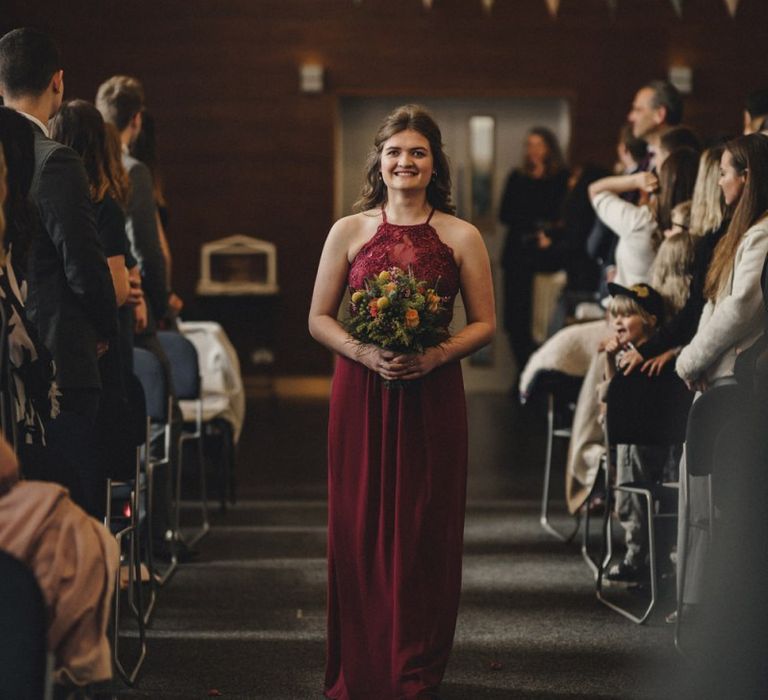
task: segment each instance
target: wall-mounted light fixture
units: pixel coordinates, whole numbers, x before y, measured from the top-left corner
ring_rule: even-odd
[[[682,94],[691,94],[693,89],[692,82],[692,69],[688,66],[681,66],[670,66],[668,74],[669,82]]]
[[[301,64],[299,72],[300,76],[300,91],[306,93],[319,93],[323,92],[324,86],[324,67],[317,63],[306,63]]]

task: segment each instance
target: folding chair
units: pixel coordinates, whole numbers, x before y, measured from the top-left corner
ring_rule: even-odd
[[[139,640],[139,651],[131,669],[126,668],[120,657],[121,589],[122,582],[121,567],[117,568],[113,609],[113,658],[116,670],[127,685],[133,686],[146,657],[145,612],[143,606],[140,545],[140,530],[145,520],[144,507],[141,496],[143,490],[140,458],[137,451],[135,476],[131,482],[121,482],[114,485],[110,478],[107,483],[107,506],[106,523],[116,538],[121,554],[121,561],[127,562],[128,570],[128,587],[129,603],[135,614],[138,626]],[[128,495],[127,508],[115,518],[111,506],[113,499],[124,497]],[[124,542],[127,538],[127,554],[124,549]],[[125,489],[127,493],[121,493]]]
[[[169,565],[162,572],[156,565],[152,543],[153,528],[152,524],[156,506],[155,501],[154,472],[157,467],[171,465],[171,430],[172,398],[160,360],[149,351],[139,348],[134,348],[133,356],[134,362],[134,374],[139,379],[144,393],[147,416],[149,426],[155,429],[157,438],[161,440],[162,448],[159,456],[152,456],[148,440],[144,456],[148,486],[147,528],[150,544],[148,549],[152,568],[152,574],[160,586],[165,585],[178,567],[178,558],[173,548]],[[172,531],[172,538],[178,538],[178,531]],[[178,519],[174,511],[173,522]],[[174,507],[178,511],[178,501]]]
[[[729,417],[733,415],[743,398],[744,393],[734,379],[717,384],[706,391],[693,403],[688,417],[686,434],[684,482],[681,486],[682,547],[678,552],[678,560],[677,564],[679,581],[675,630],[675,645],[682,653],[682,627],[685,607],[683,597],[685,592],[688,539],[691,529],[704,530],[711,543],[714,536],[715,510],[712,480],[715,467],[714,461],[715,445]],[[690,512],[690,476],[707,478],[707,517],[691,521]]]
[[[203,445],[203,424],[201,382],[197,351],[194,345],[180,333],[167,331],[160,331],[157,336],[170,362],[175,392],[179,401],[192,402],[194,406],[194,420],[191,424],[191,431],[185,428],[180,434],[178,444],[178,463],[176,475],[176,488],[175,492],[176,504],[174,530],[180,534],[180,515],[183,451],[184,442],[196,440],[199,466],[200,494],[200,504],[202,523],[198,531],[186,540],[192,546],[210,531],[208,512],[205,461]]]
[[[606,554],[599,567],[596,585],[597,598],[604,604],[637,624],[642,624],[649,617],[658,599],[658,580],[655,523],[656,519],[677,519],[677,512],[659,512],[658,508],[664,488],[677,488],[677,483],[632,482],[612,484],[611,446],[619,445],[668,446],[680,445],[684,442],[687,417],[693,396],[669,365],[660,376],[650,377],[637,371],[627,376],[620,373],[613,378],[608,389],[605,422],[606,446],[605,476],[606,480],[606,509],[604,521],[604,543]],[[651,594],[647,607],[637,615],[625,606],[606,597],[603,590],[605,570],[612,559],[613,536],[611,507],[616,491],[640,496],[645,503]]]
[[[136,459],[140,467],[145,467],[143,454],[148,454],[149,438],[149,428],[144,391],[138,378],[131,374],[126,380],[127,403],[120,402],[120,420],[109,445],[111,453],[111,477],[107,483],[107,523],[110,528],[120,529],[135,513],[136,517],[134,524],[137,529],[136,541],[141,550],[140,556],[142,563],[146,562],[149,572],[154,572],[154,566],[150,525],[151,512],[149,507],[148,480],[145,468],[141,469],[139,482],[136,482]],[[143,614],[145,626],[149,624],[157,599],[157,583],[154,576],[149,574],[149,596],[144,606]],[[134,586],[129,586],[129,604],[136,615],[141,614],[134,595]],[[134,491],[138,483],[139,511],[133,508]],[[134,574],[141,575],[140,571]]]
[[[47,651],[47,612],[43,596],[33,572],[23,563],[4,551],[0,551],[0,652],[0,694],[4,697],[20,700],[51,700],[53,696],[53,655]]]
[[[580,519],[578,514],[574,515],[575,524],[570,534],[561,532],[551,524],[549,515],[551,479],[554,443],[555,439],[569,440],[571,436],[571,421],[575,405],[583,379],[554,370],[539,370],[534,376],[526,397],[520,401],[524,404],[536,395],[545,394],[547,398],[547,435],[543,485],[541,505],[540,523],[544,530],[564,542],[570,542],[579,531]]]
[[[197,349],[202,382],[203,418],[205,434],[205,452],[209,462],[214,464],[218,473],[218,494],[221,512],[225,512],[228,502],[234,504],[236,497],[235,474],[236,449],[245,416],[245,393],[237,353],[220,324],[210,321],[187,321],[178,323],[180,332],[194,344]],[[180,407],[185,420],[191,422],[194,418],[195,406],[180,400]]]

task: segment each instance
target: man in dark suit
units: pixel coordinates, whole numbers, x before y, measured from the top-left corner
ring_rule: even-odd
[[[84,165],[76,153],[49,138],[47,122],[60,107],[63,94],[63,71],[58,50],[51,38],[36,30],[23,28],[11,31],[0,39],[0,91],[7,106],[17,110],[31,121],[35,130],[34,176],[29,196],[39,214],[43,229],[32,243],[27,271],[29,288],[28,314],[55,359],[60,411],[47,427],[48,444],[55,455],[55,473],[33,464],[26,465],[27,475],[61,482],[70,488],[74,499],[94,516],[103,512],[104,471],[95,458],[93,428],[101,390],[98,359],[117,332],[116,305],[113,284],[97,232]]]

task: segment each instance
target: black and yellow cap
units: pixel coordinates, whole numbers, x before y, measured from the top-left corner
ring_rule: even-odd
[[[607,288],[612,297],[621,296],[625,296],[631,298],[642,308],[650,314],[656,317],[659,324],[663,319],[665,306],[663,298],[658,292],[649,285],[644,283],[640,283],[627,287],[613,283],[608,283]]]

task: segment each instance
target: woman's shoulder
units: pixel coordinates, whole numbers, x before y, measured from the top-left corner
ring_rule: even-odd
[[[482,235],[476,226],[454,215],[444,212],[436,211],[432,218],[431,222],[443,241],[452,248],[456,249],[482,240]]]
[[[124,211],[117,201],[109,194],[105,194],[103,198],[95,204],[97,222],[99,226],[124,227],[125,223],[125,215]]]
[[[344,247],[347,251],[356,250],[374,235],[381,221],[381,209],[375,209],[346,216],[337,220],[330,229],[328,236],[328,243],[334,246]]]
[[[768,215],[765,215],[748,228],[744,235],[745,240],[747,237],[756,238],[760,238],[768,236]]]
[[[381,222],[381,209],[377,208],[345,216],[337,220],[331,228],[331,232],[341,235],[348,234],[357,235],[362,231],[372,227],[375,229]]]

